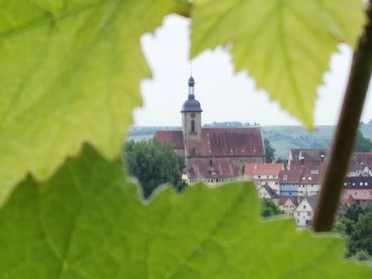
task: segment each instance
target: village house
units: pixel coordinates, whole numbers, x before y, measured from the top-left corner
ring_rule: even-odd
[[[372,176],[372,152],[354,152],[352,156],[349,167],[349,170],[347,176],[349,177],[368,176]]]
[[[347,177],[345,181],[341,199],[341,204],[344,205],[358,204],[358,205],[366,203],[372,203],[372,176],[361,176],[359,177]]]
[[[266,182],[266,184],[259,187],[258,192],[259,198],[264,199],[270,199],[277,207],[279,204],[279,196]]]
[[[301,169],[295,169],[291,170],[283,170],[279,172],[279,192],[280,196],[296,196],[297,198],[298,194],[299,182],[300,182],[303,170]]]
[[[279,209],[283,211],[287,214],[289,215],[293,215],[294,213],[294,211],[298,205],[298,197],[292,196],[280,196],[279,199],[278,205]]]
[[[202,110],[200,102],[195,99],[195,83],[193,77],[190,77],[188,83],[188,98],[184,103],[181,110],[182,118],[182,131],[156,131],[154,137],[161,142],[170,144],[176,152],[185,157],[185,170],[183,176],[187,183],[193,183],[201,181],[211,184],[233,181],[242,179],[244,163],[265,163],[265,151],[260,127],[230,128],[202,128]]]
[[[299,203],[294,212],[294,215],[296,222],[297,227],[301,227],[310,226],[312,223],[312,221],[317,204],[319,199],[319,195],[316,195],[308,197],[304,197]]]
[[[284,169],[284,165],[281,163],[247,163],[243,165],[243,178],[246,180],[252,180],[256,183],[257,189],[261,186],[266,185],[270,186],[278,195],[279,193],[279,172]]]
[[[279,176],[279,192],[281,196],[295,196],[302,197],[315,195],[319,193],[321,188],[321,184],[324,176],[324,165],[314,165],[312,166],[303,166],[299,168],[288,170],[284,170],[280,171]]]
[[[323,165],[319,165],[317,166],[312,167],[308,167],[301,169],[303,170],[300,181],[299,180],[298,192],[298,196],[303,197],[316,195],[316,194],[320,193],[321,186],[324,175],[324,169]]]
[[[297,148],[293,148],[295,149],[290,149],[288,161],[288,169],[296,169],[306,167],[315,168],[313,167],[318,167],[324,164],[328,155],[328,149],[320,149],[312,148],[314,149]]]

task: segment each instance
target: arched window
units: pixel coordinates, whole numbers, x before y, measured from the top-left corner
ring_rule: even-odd
[[[196,133],[195,126],[195,120],[191,120],[191,133],[195,134]]]

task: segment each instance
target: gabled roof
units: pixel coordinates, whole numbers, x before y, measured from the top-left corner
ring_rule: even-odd
[[[232,178],[237,177],[241,175],[239,169],[233,165],[231,160],[222,158],[212,159],[204,158],[202,159],[193,159],[190,163],[187,171],[190,178]]]
[[[355,203],[356,202],[352,195],[347,192],[343,192],[340,199],[340,205],[351,205]]]
[[[291,202],[296,206],[298,205],[298,197],[292,196],[280,196],[279,199],[279,205],[284,205],[287,201],[288,199],[292,201]]]
[[[167,143],[171,145],[174,149],[182,149],[184,148],[183,137],[183,132],[181,131],[161,131],[159,130],[155,132],[154,137],[154,138],[159,140],[162,143]]]
[[[372,169],[372,152],[357,152],[353,153],[349,166],[349,170],[352,171],[358,170],[362,170],[366,167],[369,167],[367,168]]]
[[[322,181],[324,176],[324,165],[320,165],[315,167],[316,166],[306,167],[304,166],[300,168],[288,170],[284,170],[280,171],[279,176],[279,183],[284,184],[321,184]]]
[[[315,210],[317,206],[319,199],[319,194],[315,195],[307,197],[307,199],[309,203],[313,210]]]
[[[284,169],[284,165],[281,163],[247,163],[245,164],[244,165],[244,171],[243,175],[252,177],[255,175],[279,175],[279,172]]]
[[[299,184],[303,171],[302,169],[295,169],[293,170],[283,170],[279,172],[279,179],[278,179],[280,184]]]
[[[249,127],[247,128],[203,128],[202,131],[201,140],[190,140],[186,142],[186,151],[188,157],[260,157],[264,157],[265,153],[260,128],[254,127]]]
[[[308,197],[305,197],[300,201],[298,206],[296,209],[296,211],[298,207],[300,207],[303,202],[307,201],[308,203],[311,207],[313,211],[316,209],[319,199],[319,194],[311,196]],[[298,208],[301,210],[302,210],[302,208]]]
[[[309,166],[311,167],[318,166],[324,163],[326,160],[328,152],[328,149],[321,148],[315,149],[311,149],[293,148],[295,149],[290,149],[290,154],[289,158],[290,162],[290,169],[299,168],[303,166]]]
[[[321,161],[322,155],[325,157],[327,155],[328,151],[328,149],[322,148],[308,148],[310,149],[304,148],[292,148],[294,149],[290,149],[290,155],[292,160],[301,160],[301,158],[306,159],[304,160]]]
[[[303,171],[300,182],[300,184],[321,184],[324,176],[324,169],[323,165],[321,166],[304,168]]]
[[[271,199],[279,199],[279,195],[266,183],[266,184],[261,186],[260,188],[261,188],[265,189],[268,194],[269,195]]]

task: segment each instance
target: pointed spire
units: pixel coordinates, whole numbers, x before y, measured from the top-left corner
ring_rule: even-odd
[[[192,96],[194,97],[194,88],[195,82],[193,77],[192,76],[191,74],[190,77],[188,81],[189,89],[189,97]]]
[[[188,94],[188,98],[183,104],[181,112],[202,112],[202,110],[199,101],[198,102],[195,98],[194,91],[194,87],[195,83],[194,79],[191,74],[190,77],[188,81],[189,90]]]

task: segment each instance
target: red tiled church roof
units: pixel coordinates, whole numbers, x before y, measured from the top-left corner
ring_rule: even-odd
[[[161,143],[167,143],[171,145],[174,149],[183,149],[184,147],[183,139],[183,135],[182,131],[159,131],[159,130],[155,132],[154,137],[154,138],[158,139]]]
[[[188,172],[191,178],[231,178],[240,176],[239,170],[233,165],[231,160],[222,158],[214,159],[202,158],[204,159],[196,159],[191,162],[189,166]]]
[[[202,128],[201,141],[195,140],[189,140],[186,145],[187,153],[187,157],[238,157],[247,156],[261,157],[265,156],[260,129],[258,128],[237,128],[233,129],[229,128],[225,129],[221,128]]]
[[[187,156],[190,157],[247,157],[251,156],[258,157],[264,157],[265,155],[260,129],[255,127],[250,128],[237,128],[233,129],[229,128],[202,128],[201,140],[188,140],[186,144]],[[183,135],[182,131],[156,131],[154,138],[158,138],[160,142],[167,142],[175,149],[180,149],[184,148]]]

